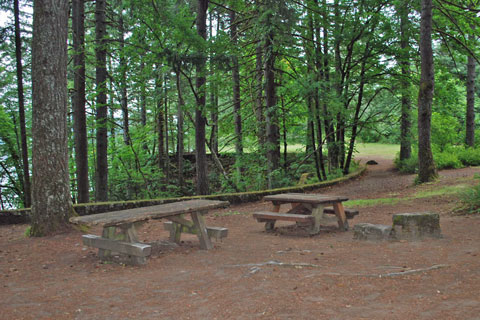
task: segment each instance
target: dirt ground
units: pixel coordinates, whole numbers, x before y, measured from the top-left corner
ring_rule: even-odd
[[[458,203],[453,196],[438,196],[401,201],[394,205],[381,205],[360,208],[360,214],[350,221],[350,226],[360,222],[390,224],[393,213],[432,211],[440,213],[443,238],[413,242],[403,241],[366,242],[353,240],[353,231],[342,232],[328,226],[318,235],[310,237],[301,230],[281,224],[275,233],[266,233],[262,224],[255,221],[250,214],[255,211],[269,209],[269,203],[259,202],[232,206],[226,209],[211,212],[206,220],[208,225],[228,227],[230,235],[221,242],[216,242],[214,250],[206,251],[199,250],[197,239],[192,235],[182,236],[183,242],[179,247],[168,243],[168,233],[163,230],[162,221],[150,221],[139,232],[145,242],[158,241],[158,246],[146,266],[133,267],[110,263],[104,264],[97,259],[95,250],[82,246],[80,231],[51,237],[31,239],[24,236],[26,225],[0,226],[0,319],[480,319],[480,216],[453,216],[450,212]],[[473,174],[480,172],[478,168],[442,171],[439,182],[417,187],[413,186],[414,175],[401,175],[394,171],[390,160],[376,159],[380,165],[370,166],[367,174],[361,178],[315,192],[342,195],[355,199],[406,197],[416,192],[460,183],[471,184]]]

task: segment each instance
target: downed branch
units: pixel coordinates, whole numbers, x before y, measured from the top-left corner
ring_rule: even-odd
[[[272,266],[293,267],[297,268],[302,267],[311,267],[318,268],[322,267],[319,265],[304,263],[286,263],[274,260],[273,260],[262,263],[243,264],[231,265],[227,265],[227,267],[251,267]]]
[[[350,273],[336,273],[329,272],[318,274],[318,273],[309,275],[306,277],[312,277],[318,275],[341,276],[354,276],[367,277],[386,278],[391,277],[408,275],[449,267],[449,265],[441,264],[435,265],[425,268],[414,269],[401,272],[396,272],[381,274],[372,274]],[[292,267],[295,268],[300,269],[304,267],[311,268],[321,268],[322,266],[314,264],[304,263],[286,263],[274,260],[261,263],[240,264],[232,265],[226,265],[226,267],[247,267],[251,268],[250,274],[257,273],[261,269],[258,267],[269,266]]]
[[[449,266],[444,264],[440,264],[438,265],[434,265],[430,267],[426,268],[414,269],[402,272],[395,272],[384,274],[373,275],[369,275],[367,276],[382,277],[390,277],[406,275],[423,272],[429,271],[442,268],[449,267]]]

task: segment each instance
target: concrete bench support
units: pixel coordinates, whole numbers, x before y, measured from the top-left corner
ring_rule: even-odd
[[[422,213],[405,213],[393,215],[393,227],[391,235],[392,239],[404,240],[416,240],[428,237],[435,238],[441,238],[440,219],[439,214],[435,213],[426,212]]]
[[[179,231],[183,233],[197,234],[198,232],[197,228],[193,224],[189,226],[179,224],[169,221],[164,222],[164,229],[170,231],[170,239],[175,241],[176,232]],[[221,240],[228,236],[228,228],[218,227],[206,227],[208,236],[215,239],[217,241]]]
[[[354,239],[359,240],[387,240],[389,239],[392,228],[391,226],[385,225],[366,223],[360,223],[355,225],[353,229],[354,231]]]

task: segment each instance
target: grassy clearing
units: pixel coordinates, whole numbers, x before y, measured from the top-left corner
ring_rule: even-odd
[[[380,198],[374,199],[366,199],[350,200],[345,202],[345,206],[357,208],[374,206],[377,205],[393,205],[397,204],[401,202],[434,197],[443,196],[455,195],[460,193],[470,186],[463,184],[458,184],[460,185],[448,186],[437,189],[419,191],[411,196],[403,197]]]
[[[356,149],[357,153],[355,155],[358,157],[368,157],[379,156],[388,159],[394,159],[396,154],[400,151],[400,146],[395,144],[368,143],[356,143]]]

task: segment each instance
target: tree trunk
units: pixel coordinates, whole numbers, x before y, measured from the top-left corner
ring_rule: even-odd
[[[408,5],[400,4],[397,9],[400,17],[400,43],[401,49],[399,57],[399,64],[401,68],[401,72],[402,76],[401,81],[401,122],[400,145],[400,160],[402,161],[411,158],[411,144],[412,140],[411,133],[411,111],[410,88],[410,64],[409,60],[410,56],[408,52],[409,45],[408,26],[409,21],[408,16],[409,12]]]
[[[163,101],[163,97],[162,82],[161,75],[157,75],[157,78],[155,82],[157,97],[156,96],[157,102],[157,115],[158,145],[158,165],[160,170],[164,173],[165,171],[165,118]]]
[[[119,38],[120,46],[120,54],[119,65],[121,73],[120,85],[121,99],[121,105],[123,124],[123,139],[125,145],[130,145],[129,124],[128,100],[127,91],[127,63],[125,50],[124,35],[125,33],[123,19],[123,10],[124,9],[120,8],[119,26],[120,40]]]
[[[29,166],[27,139],[26,133],[25,110],[24,99],[23,76],[22,53],[21,33],[19,15],[19,5],[18,0],[14,0],[14,13],[15,35],[16,68],[17,76],[17,87],[19,108],[20,128],[23,175],[23,203],[25,208],[31,207],[31,190]]]
[[[257,125],[257,137],[260,150],[264,150],[265,138],[265,124],[263,102],[263,78],[262,47],[259,45],[257,45],[256,50],[256,85],[257,93],[255,101],[255,113]]]
[[[434,70],[432,44],[431,34],[432,28],[432,0],[421,0],[421,7],[420,38],[421,74],[418,101],[418,159],[419,165],[418,182],[422,183],[434,180],[437,176],[436,168],[434,163],[430,140],[431,130],[431,113],[434,88]]]
[[[146,104],[147,99],[146,90],[145,79],[141,78],[140,89],[140,101],[141,111],[140,109],[141,117],[141,124],[144,128],[145,127],[147,123],[147,102]],[[140,67],[141,71],[141,74],[144,75],[145,65],[145,64],[142,58]],[[149,148],[148,147],[145,143],[144,148],[145,149]]]
[[[67,62],[68,2],[61,0],[34,1],[32,56],[32,76],[33,98],[32,130],[33,140],[33,178],[31,220],[32,218],[31,232],[33,236],[49,235],[69,227],[68,219],[73,212],[70,190],[68,158],[67,98]]]
[[[467,95],[466,118],[466,145],[474,148],[475,142],[475,115],[474,111],[475,99],[475,69],[476,65],[475,58],[469,54],[468,58],[467,69]]]
[[[196,190],[198,195],[205,195],[209,193],[208,173],[206,153],[206,120],[205,116],[206,92],[205,86],[206,82],[205,72],[206,60],[202,53],[200,53],[201,58],[199,60],[196,66],[196,75],[197,105],[195,116],[195,136],[196,158]],[[207,10],[208,6],[208,0],[198,0],[197,14],[196,21],[197,32],[199,36],[206,40],[207,36],[206,27]]]
[[[242,122],[241,111],[240,88],[239,63],[236,52],[232,58],[233,60],[232,76],[233,80],[233,106],[235,129],[235,134],[236,138],[235,140],[236,162],[237,172],[239,178],[242,170],[241,165],[241,158],[243,154]],[[230,29],[231,33],[231,39],[233,47],[236,48],[238,44],[238,38],[236,21],[236,16],[234,11],[230,11],[230,21],[231,25]]]
[[[86,102],[85,93],[85,56],[84,39],[85,35],[84,22],[85,17],[84,8],[84,0],[73,0],[72,7],[72,19],[74,59],[74,83],[73,104],[74,130],[75,152],[76,174],[77,183],[78,203],[89,203],[89,187],[88,164],[88,147],[87,138],[86,115],[86,110],[85,106]]]
[[[108,201],[108,165],[107,152],[108,148],[107,125],[107,98],[106,94],[107,90],[106,85],[107,77],[106,60],[107,52],[106,29],[106,0],[97,0],[95,10],[95,22],[96,44],[95,50],[96,60],[96,90],[97,94],[96,101],[96,139],[97,143],[96,148],[97,152],[96,175],[96,201]]]
[[[169,160],[170,162],[169,153],[169,128],[168,124],[169,124],[168,101],[168,86],[167,81],[168,79],[166,73],[164,76],[164,86],[163,84],[164,92],[164,128],[165,140],[164,167],[164,172],[166,184],[168,184],[170,179],[170,165]],[[172,136],[172,145],[173,143],[173,134]]]
[[[178,185],[182,194],[184,187],[184,158],[183,160],[184,152],[184,119],[183,110],[184,102],[182,92],[180,74],[179,67],[181,66],[177,66],[175,71],[176,77],[176,82],[178,99],[177,116],[177,155]]]
[[[274,68],[275,62],[275,55],[273,47],[273,32],[269,32],[266,36],[264,45],[265,61],[265,86],[266,108],[266,143],[268,167],[268,187],[272,188],[271,172],[279,168],[280,153],[279,144],[279,135],[278,116],[276,108],[276,101],[275,78]]]

